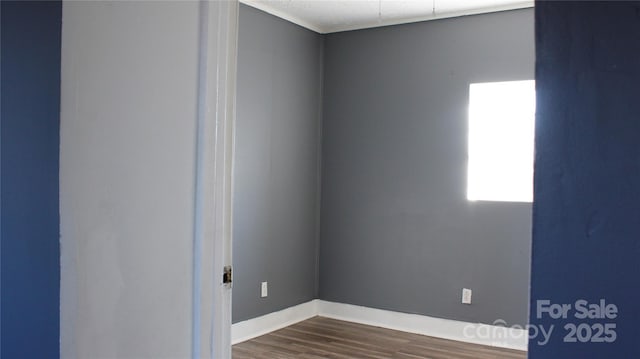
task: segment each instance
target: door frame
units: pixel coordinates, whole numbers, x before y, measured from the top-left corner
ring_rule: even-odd
[[[239,0],[200,0],[198,112],[196,151],[196,176],[194,234],[192,358],[231,359],[231,317],[232,295],[231,284],[223,283],[223,268],[232,264],[233,154],[234,150],[238,17]]]

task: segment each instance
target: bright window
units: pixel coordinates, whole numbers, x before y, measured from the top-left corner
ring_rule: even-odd
[[[468,172],[467,195],[468,200],[522,202],[533,202],[533,165],[535,106],[535,87],[533,79],[528,81],[517,81],[470,84],[468,163]]]

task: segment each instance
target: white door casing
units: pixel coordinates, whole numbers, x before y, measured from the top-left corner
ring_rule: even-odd
[[[232,265],[232,188],[234,137],[237,51],[238,0],[202,0],[200,6],[200,36],[198,108],[198,131],[197,138],[194,245],[193,326],[193,358],[231,358],[231,285],[222,283],[224,266]]]

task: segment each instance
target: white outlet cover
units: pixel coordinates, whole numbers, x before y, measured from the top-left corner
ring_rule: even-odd
[[[462,293],[462,303],[465,304],[471,304],[472,298],[472,290],[467,288],[463,288]]]
[[[268,282],[262,282],[261,285],[261,297],[263,298],[268,296]]]

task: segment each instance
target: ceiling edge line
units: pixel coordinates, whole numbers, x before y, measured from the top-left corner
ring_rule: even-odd
[[[373,21],[357,25],[337,26],[326,29],[325,34],[332,33],[358,30],[389,26],[413,23],[451,18],[490,13],[530,8],[534,7],[534,1],[525,1],[517,3],[506,5],[486,7],[459,11],[447,12],[439,14],[437,12],[435,16],[430,14],[428,15],[395,19],[391,19],[384,21]]]
[[[316,25],[304,20],[294,16],[292,16],[272,7],[265,3],[255,0],[239,0],[239,2],[251,7],[255,8],[287,21],[315,32],[321,34],[325,34],[328,32]]]

